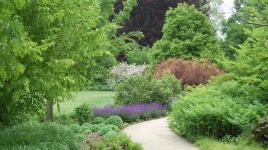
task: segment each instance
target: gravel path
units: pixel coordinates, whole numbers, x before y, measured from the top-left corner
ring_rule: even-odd
[[[144,150],[200,150],[194,146],[189,142],[183,138],[178,136],[169,129],[168,124],[167,118],[160,118],[162,119],[158,119],[144,122],[132,125],[124,129],[123,132],[127,134],[134,141],[143,145]]]

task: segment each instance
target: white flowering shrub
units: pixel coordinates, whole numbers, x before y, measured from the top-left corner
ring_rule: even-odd
[[[113,90],[115,86],[115,85],[124,81],[130,77],[133,76],[142,76],[144,75],[147,68],[147,65],[143,65],[129,64],[122,63],[117,66],[114,66],[111,71],[111,77],[108,81],[107,79],[107,83]]]

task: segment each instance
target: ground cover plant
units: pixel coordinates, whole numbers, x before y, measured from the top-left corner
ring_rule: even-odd
[[[77,124],[73,124],[69,125],[69,129],[70,128],[76,133],[84,135],[84,142],[82,145],[84,149],[90,149],[94,150],[103,149],[117,149],[122,150],[126,149],[131,150],[142,150],[142,147],[138,144],[131,141],[129,137],[122,133],[120,131],[124,124],[122,120],[119,116],[111,116],[107,118],[105,118],[97,117],[90,121],[91,122],[84,123],[81,125]]]
[[[124,121],[128,122],[132,122],[141,120],[145,120],[147,119],[160,117],[166,115],[166,106],[162,105],[163,104],[156,102],[152,102],[154,103],[144,104],[133,104],[117,106],[105,106],[97,108],[92,108],[92,111],[94,115],[95,116],[108,118],[107,117],[114,115],[120,116]]]
[[[91,139],[94,137],[93,139],[96,140],[94,143],[92,143],[90,148],[93,149],[99,150],[100,149],[111,149],[134,150],[142,150],[142,149],[141,145],[138,144],[131,141],[127,135],[123,134],[120,134],[116,136],[111,136],[108,138],[96,138],[96,136],[91,136],[90,134],[89,139]]]
[[[54,123],[45,123],[31,122],[27,122],[29,123],[25,123],[11,127],[6,128],[0,130],[0,145],[0,149],[11,150],[21,150],[26,149],[30,150],[43,149],[57,149],[76,150],[80,150],[81,148],[81,144],[83,140],[83,137],[79,134],[76,133],[69,128],[65,126]]]
[[[62,125],[55,123],[47,123],[29,122],[18,125],[0,130],[1,139],[0,143],[1,149],[10,150],[21,150],[25,149],[29,150],[44,149],[49,149],[53,150],[56,149],[73,150],[90,149],[94,150],[115,148],[118,149],[141,150],[142,148],[140,145],[133,142],[124,134],[119,131],[123,126],[123,122],[121,118],[117,116],[112,116],[101,122],[97,122],[78,124],[74,124]]]

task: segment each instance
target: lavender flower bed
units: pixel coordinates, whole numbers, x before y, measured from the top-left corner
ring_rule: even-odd
[[[151,118],[159,117],[165,115],[166,113],[166,107],[160,103],[156,102],[152,102],[154,103],[146,104],[133,104],[118,106],[106,106],[99,108],[93,108],[92,111],[96,118],[97,116],[102,117],[107,117],[115,115],[120,116],[124,121],[129,122],[135,121],[138,120],[145,120]]]

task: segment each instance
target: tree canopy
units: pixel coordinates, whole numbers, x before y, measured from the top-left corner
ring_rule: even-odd
[[[1,12],[0,31],[1,34],[0,43],[1,50],[0,55],[0,102],[1,106],[0,115],[0,123],[9,123],[14,120],[18,115],[31,113],[35,114],[44,110],[44,104],[46,99],[50,104],[50,109],[54,103],[58,103],[66,99],[72,90],[77,90],[81,88],[88,76],[95,73],[92,69],[96,69],[96,62],[100,57],[112,55],[110,48],[112,47],[113,41],[117,38],[116,33],[119,24],[127,18],[129,12],[136,3],[132,0],[125,1],[126,7],[118,14],[113,13],[113,6],[116,1],[81,0],[74,1],[70,0],[63,1],[59,0],[19,0],[10,1],[0,1]],[[110,20],[109,16],[114,16],[113,21]]]
[[[162,39],[156,42],[153,47],[152,57],[153,61],[159,62],[160,61],[169,58],[184,58],[189,59],[194,58],[200,58],[215,59],[220,56],[220,51],[217,38],[213,26],[208,17],[201,12],[197,10],[194,6],[190,6],[186,4],[179,4],[178,7],[169,10],[166,14],[166,18],[165,23],[163,29],[163,35]]]

